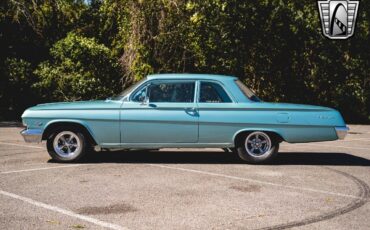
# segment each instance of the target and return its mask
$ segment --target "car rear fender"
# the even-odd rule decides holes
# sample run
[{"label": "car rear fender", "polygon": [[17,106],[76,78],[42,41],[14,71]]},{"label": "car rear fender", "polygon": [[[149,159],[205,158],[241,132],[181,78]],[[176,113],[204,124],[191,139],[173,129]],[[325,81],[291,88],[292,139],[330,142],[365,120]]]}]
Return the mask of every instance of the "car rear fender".
[{"label": "car rear fender", "polygon": [[285,141],[284,135],[282,133],[275,129],[265,128],[258,128],[254,127],[252,128],[248,128],[242,129],[236,132],[233,137],[233,143],[236,143],[237,139],[240,134],[248,132],[259,131],[271,133],[274,133],[277,138],[279,142],[284,141]]}]

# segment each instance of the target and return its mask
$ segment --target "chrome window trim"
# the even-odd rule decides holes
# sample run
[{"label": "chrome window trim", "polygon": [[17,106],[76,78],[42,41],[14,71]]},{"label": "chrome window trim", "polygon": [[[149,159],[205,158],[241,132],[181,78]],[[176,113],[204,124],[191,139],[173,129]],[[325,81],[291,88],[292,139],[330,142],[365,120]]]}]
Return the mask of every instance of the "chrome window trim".
[{"label": "chrome window trim", "polygon": [[200,84],[200,80],[196,80],[195,91],[194,103],[197,104],[199,99]]}]

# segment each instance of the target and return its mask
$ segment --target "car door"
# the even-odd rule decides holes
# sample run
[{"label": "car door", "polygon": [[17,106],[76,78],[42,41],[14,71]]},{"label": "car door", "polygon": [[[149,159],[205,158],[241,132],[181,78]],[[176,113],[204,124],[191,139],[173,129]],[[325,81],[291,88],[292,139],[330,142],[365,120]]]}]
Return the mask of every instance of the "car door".
[{"label": "car door", "polygon": [[154,80],[144,84],[143,86],[133,93],[128,102],[124,102],[121,111],[121,142],[125,144],[132,143],[162,143],[166,144],[177,143],[194,143],[198,141],[198,114],[196,109],[195,96],[195,89],[196,85],[194,80]]},{"label": "car door", "polygon": [[202,80],[200,84],[197,103],[199,118],[199,143],[210,143],[214,144],[218,143],[227,144],[232,142],[232,137],[238,125],[234,119],[233,121],[234,114],[237,108],[236,104],[230,93],[226,91],[225,87],[217,81],[208,81]]}]

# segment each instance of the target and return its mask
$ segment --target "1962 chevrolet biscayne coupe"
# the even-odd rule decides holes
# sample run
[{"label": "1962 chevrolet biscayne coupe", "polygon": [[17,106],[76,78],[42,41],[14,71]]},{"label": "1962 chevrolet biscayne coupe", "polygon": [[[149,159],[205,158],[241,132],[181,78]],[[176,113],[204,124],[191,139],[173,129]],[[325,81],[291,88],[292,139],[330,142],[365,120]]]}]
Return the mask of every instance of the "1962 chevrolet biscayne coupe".
[{"label": "1962 chevrolet biscayne coupe", "polygon": [[66,162],[79,160],[90,149],[95,148],[95,150],[119,148],[124,149],[154,149],[169,147],[182,147],[203,148],[208,147],[229,148],[238,154],[241,159],[251,163],[260,163],[271,159],[277,154],[280,142],[285,141],[291,143],[326,141],[343,139],[348,131],[346,125],[339,112],[330,108],[307,105],[262,102],[257,96],[240,81],[234,77],[215,75],[191,74],[161,74],[151,75],[124,91],[121,95],[101,101],[85,101],[66,103],[57,103],[41,104],[27,109],[22,116],[23,122],[27,128],[21,132],[26,142],[39,142],[43,140],[47,140],[47,149],[51,157],[57,161]]}]

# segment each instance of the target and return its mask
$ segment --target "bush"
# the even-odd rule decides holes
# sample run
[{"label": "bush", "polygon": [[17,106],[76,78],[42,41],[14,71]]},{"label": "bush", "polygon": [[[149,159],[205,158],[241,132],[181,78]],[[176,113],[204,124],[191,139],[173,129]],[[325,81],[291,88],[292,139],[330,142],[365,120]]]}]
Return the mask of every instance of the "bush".
[{"label": "bush", "polygon": [[65,101],[107,98],[112,95],[118,93],[121,89],[120,83],[121,75],[119,64],[115,58],[111,54],[110,50],[105,46],[99,43],[93,38],[88,38],[77,35],[73,33],[69,33],[67,37],[55,43],[50,52],[51,60],[43,62],[36,69],[35,74],[40,81],[32,86],[40,90],[42,95],[50,100]]}]

